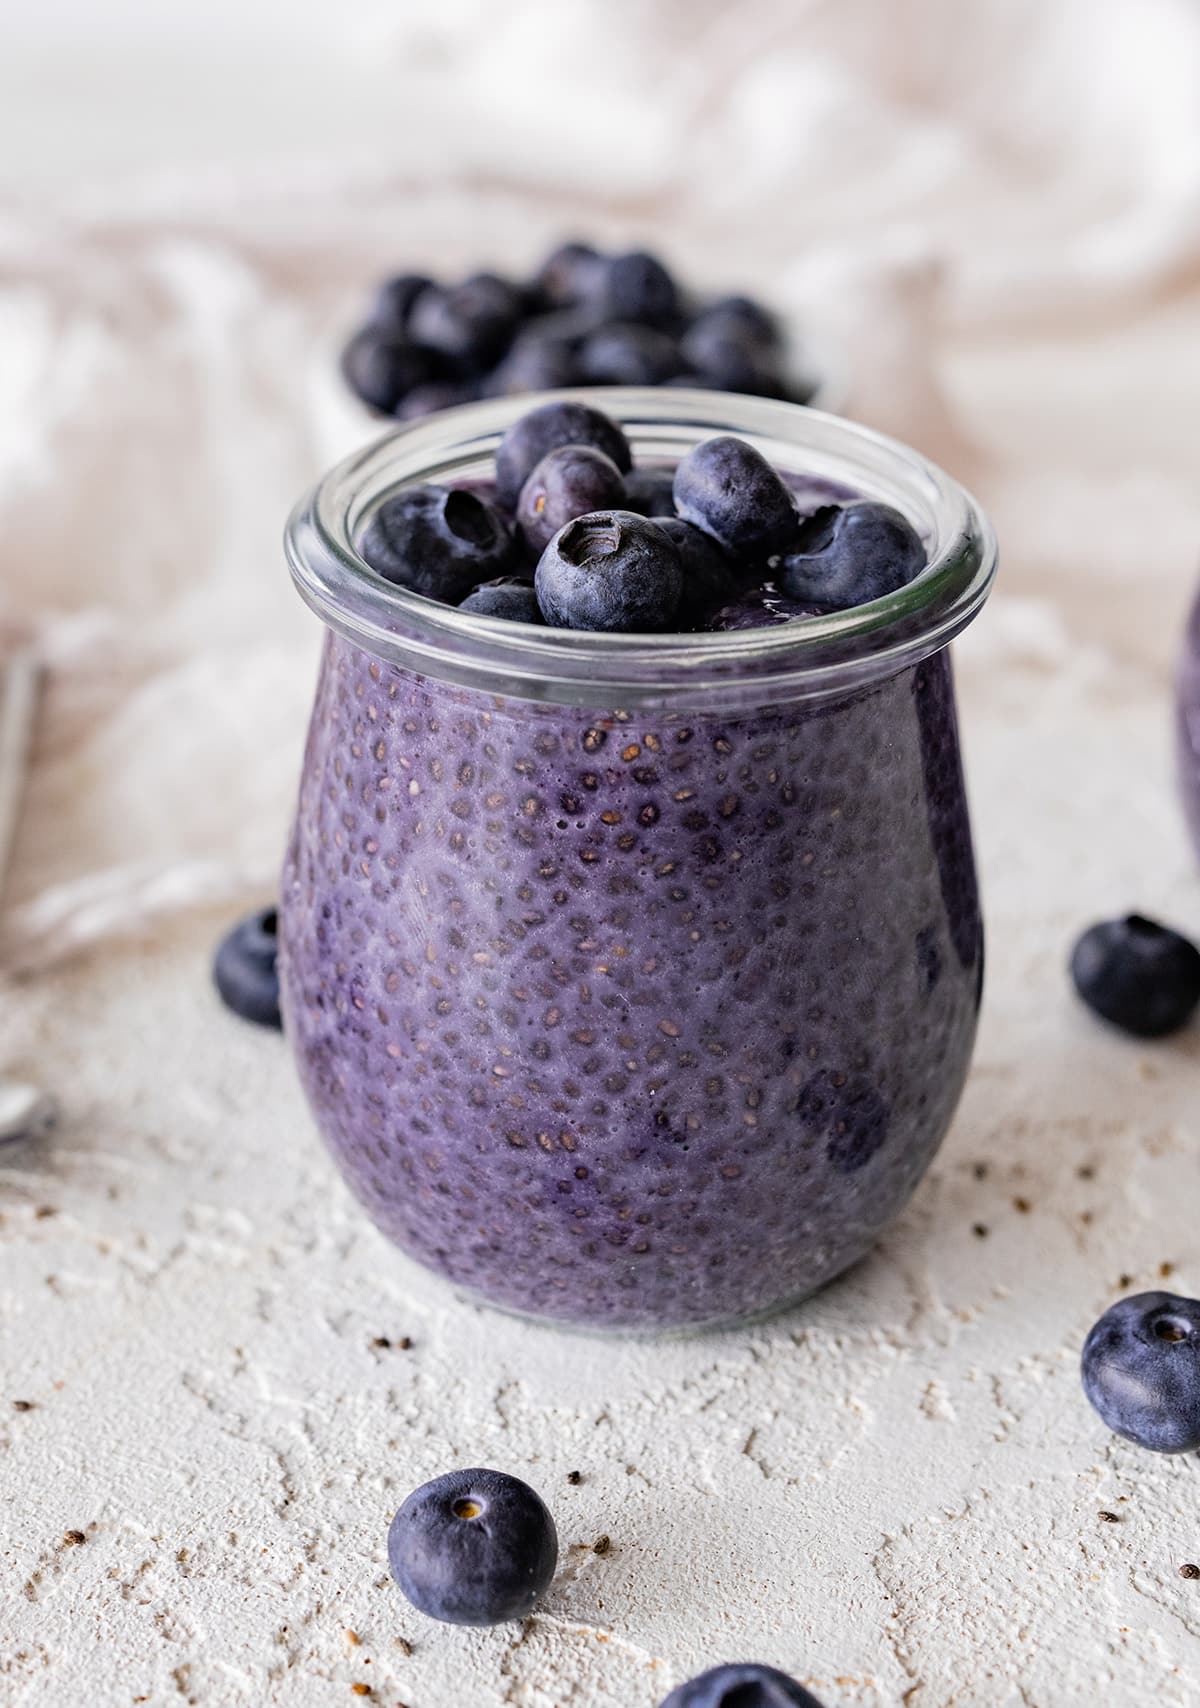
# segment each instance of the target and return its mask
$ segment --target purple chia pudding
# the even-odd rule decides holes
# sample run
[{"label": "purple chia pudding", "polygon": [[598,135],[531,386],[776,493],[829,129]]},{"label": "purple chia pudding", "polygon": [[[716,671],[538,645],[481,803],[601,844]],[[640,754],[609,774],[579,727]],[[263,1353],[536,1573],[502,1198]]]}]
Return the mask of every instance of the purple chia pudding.
[{"label": "purple chia pudding", "polygon": [[373,584],[349,546],[362,513],[396,480],[486,475],[486,449],[522,405],[493,404],[399,433],[336,473],[294,518],[288,546],[300,589],[329,624],[280,902],[284,1022],[317,1123],[344,1177],[377,1226],[402,1249],[470,1294],[523,1314],[600,1330],[650,1331],[729,1323],[804,1297],[861,1257],[909,1198],[947,1130],[971,1057],[982,978],[982,932],[946,642],[982,603],[995,562],[988,525],[961,489],[913,454],[841,421],[762,400],[615,391],[605,399],[639,451],[658,456],[718,428],[758,435],[777,463],[903,504],[930,541],[931,567],[917,584],[877,606],[752,633],[622,637],[515,630]]}]

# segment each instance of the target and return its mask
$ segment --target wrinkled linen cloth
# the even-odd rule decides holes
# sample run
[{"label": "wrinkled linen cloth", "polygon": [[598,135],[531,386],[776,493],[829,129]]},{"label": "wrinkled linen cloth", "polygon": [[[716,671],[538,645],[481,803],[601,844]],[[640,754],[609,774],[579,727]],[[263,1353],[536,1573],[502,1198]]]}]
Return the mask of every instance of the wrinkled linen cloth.
[{"label": "wrinkled linen cloth", "polygon": [[[1200,1701],[1200,1597],[1178,1567],[1197,1557],[1193,1464],[1148,1460],[1108,1436],[1080,1401],[1073,1365],[1084,1331],[1120,1288],[1166,1284],[1198,1293],[1196,1035],[1150,1051],[1103,1033],[1071,1002],[1062,967],[1075,930],[1134,904],[1200,934],[1200,885],[1172,790],[1170,676],[1200,553],[1200,9],[1188,0],[524,0],[443,0],[438,9],[372,8],[357,49],[396,68],[395,143],[387,159],[110,185],[0,209],[0,648],[39,672],[30,761],[0,913],[0,1073],[43,1082],[70,1064],[60,1147],[7,1167],[0,1304],[21,1327],[6,1356],[0,1408],[26,1388],[38,1409],[0,1423],[29,1504],[12,1532],[26,1587],[0,1622],[0,1681],[14,1703],[87,1688],[96,1700],[341,1701],[372,1642],[377,1696],[423,1704],[651,1708],[687,1671],[747,1652],[793,1669],[833,1708],[1080,1708],[1100,1694],[1125,1708]],[[978,492],[1003,547],[998,591],[956,651],[989,939],[989,978],[979,1052],[963,1108],[935,1172],[874,1260],[776,1327],[621,1359],[424,1294],[332,1185],[281,1049],[221,1014],[207,989],[207,948],[226,920],[273,893],[297,779],[320,635],[286,578],[279,539],[288,508],[334,458],[378,431],[341,392],[335,354],[375,278],[393,268],[523,267],[568,233],[658,247],[699,287],[751,287],[777,303],[842,386],[846,412],[914,443]],[[458,1462],[500,1462],[561,1495],[568,1469],[586,1472],[564,1526],[566,1575],[524,1632],[431,1634],[388,1595],[379,1515],[414,1482]],[[416,1336],[414,1364],[384,1363],[383,1330]]]}]

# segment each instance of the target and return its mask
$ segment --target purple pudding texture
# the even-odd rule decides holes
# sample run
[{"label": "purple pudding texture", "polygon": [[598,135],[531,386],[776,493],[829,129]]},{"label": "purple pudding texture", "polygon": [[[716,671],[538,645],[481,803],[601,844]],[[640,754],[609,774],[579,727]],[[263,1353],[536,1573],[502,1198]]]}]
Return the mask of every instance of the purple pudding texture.
[{"label": "purple pudding texture", "polygon": [[282,891],[281,970],[285,1024],[317,1122],[345,1178],[379,1228],[409,1254],[469,1293],[517,1312],[600,1330],[675,1330],[743,1319],[805,1296],[860,1258],[908,1199],[939,1145],[959,1097],[973,1044],[982,972],[982,932],[947,652],[845,696],[738,713],[587,710],[490,696],[392,665],[328,635]]}]

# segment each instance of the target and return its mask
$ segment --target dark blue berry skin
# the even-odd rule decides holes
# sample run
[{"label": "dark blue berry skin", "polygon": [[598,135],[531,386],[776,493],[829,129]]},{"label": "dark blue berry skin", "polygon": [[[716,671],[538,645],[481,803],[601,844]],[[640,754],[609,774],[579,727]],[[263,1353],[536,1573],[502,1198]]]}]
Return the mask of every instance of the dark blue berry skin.
[{"label": "dark blue berry skin", "polygon": [[793,598],[818,602],[835,611],[864,604],[899,590],[913,580],[927,564],[925,546],[905,517],[891,506],[864,499],[842,506],[823,506],[802,522],[778,570],[779,585]]},{"label": "dark blue berry skin", "polygon": [[1069,967],[1078,994],[1093,1011],[1115,1026],[1138,1037],[1155,1038],[1170,1034],[1186,1024],[1200,1003],[1200,952],[1190,940],[1167,927],[1136,914],[1091,926],[1076,942]]},{"label": "dark blue berry skin", "polygon": [[709,536],[688,522],[672,515],[658,518],[658,526],[673,541],[679,553],[683,577],[683,587],[680,610],[682,616],[693,620],[713,606],[726,603],[737,597],[738,583],[732,565],[720,546]]},{"label": "dark blue berry skin", "polygon": [[776,317],[760,303],[744,295],[730,295],[714,300],[698,313],[692,324],[694,330],[720,333],[725,336],[733,336],[764,351],[776,351],[783,345],[782,330]]},{"label": "dark blue berry skin", "polygon": [[453,407],[473,400],[476,395],[475,388],[466,382],[436,381],[417,386],[410,390],[395,410],[396,418],[401,421],[409,421],[419,419],[443,409]]},{"label": "dark blue berry skin", "polygon": [[454,287],[430,286],[415,299],[409,311],[408,326],[414,340],[440,352],[466,372],[476,373],[491,366],[508,347],[522,314],[519,294],[511,284],[491,273],[478,273]]},{"label": "dark blue berry skin", "polygon": [[673,628],[682,595],[683,577],[678,550],[657,523],[628,511],[612,510],[583,516],[568,523],[547,545],[536,570],[535,587],[543,617],[553,627],[615,632],[657,632]]},{"label": "dark blue berry skin", "polygon": [[625,477],[625,507],[639,514],[658,519],[675,517],[672,469],[634,468]]},{"label": "dark blue berry skin", "polygon": [[599,410],[578,402],[562,401],[543,404],[519,418],[505,433],[496,451],[495,474],[497,500],[504,508],[513,509],[528,476],[548,452],[562,445],[588,445],[605,453],[623,474],[631,467],[630,447],[621,429]]},{"label": "dark blue berry skin", "polygon": [[532,580],[517,576],[501,577],[476,587],[462,602],[459,609],[473,613],[512,621],[541,625],[542,619]]},{"label": "dark blue berry skin", "polygon": [[537,465],[522,488],[514,516],[527,548],[538,558],[551,539],[567,522],[590,512],[624,509],[624,479],[610,457],[590,446],[563,445],[548,453]]},{"label": "dark blue berry skin", "polygon": [[638,322],[650,326],[671,324],[679,314],[681,306],[679,290],[671,274],[658,258],[645,251],[631,251],[610,258],[604,271],[603,296],[613,319]]},{"label": "dark blue berry skin", "polygon": [[703,625],[709,632],[724,632],[772,627],[801,618],[807,618],[823,614],[820,607],[795,601],[779,593],[772,583],[766,583],[761,587],[733,599],[710,611]]},{"label": "dark blue berry skin", "polygon": [[718,1666],[681,1685],[664,1700],[659,1708],[822,1708],[821,1704],[809,1691],[778,1670],[758,1664],[744,1663]]},{"label": "dark blue berry skin", "polygon": [[214,983],[225,1005],[242,1018],[263,1026],[281,1028],[277,966],[277,916],[274,907],[253,913],[237,924],[221,941],[214,957],[213,970]]},{"label": "dark blue berry skin", "polygon": [[545,259],[536,277],[536,285],[543,299],[551,305],[565,306],[596,295],[601,286],[604,270],[604,260],[593,246],[583,242],[569,241],[558,246]]},{"label": "dark blue berry skin", "polygon": [[563,389],[580,383],[582,376],[576,356],[569,341],[549,336],[536,338],[521,334],[487,381],[485,388],[489,396],[516,396],[535,391]]},{"label": "dark blue berry skin", "polygon": [[579,364],[585,379],[592,384],[607,384],[657,386],[678,373],[683,366],[678,343],[665,332],[632,323],[615,322],[602,327],[586,339],[579,354]]},{"label": "dark blue berry skin", "polygon": [[409,392],[415,388],[442,379],[446,365],[437,354],[372,327],[366,327],[350,339],[343,352],[341,364],[344,377],[351,390],[370,408],[386,415],[394,414]]},{"label": "dark blue berry skin", "polygon": [[1082,1352],[1081,1375],[1087,1398],[1110,1429],[1140,1446],[1157,1452],[1179,1453],[1200,1451],[1200,1301],[1155,1290],[1123,1299],[1109,1308],[1089,1332]]},{"label": "dark blue berry skin", "polygon": [[759,452],[742,439],[720,435],[695,445],[681,460],[675,472],[674,495],[678,514],[713,536],[730,553],[745,557],[765,557],[786,550],[795,536],[797,521],[792,495],[785,483]]},{"label": "dark blue berry skin", "polygon": [[515,561],[515,544],[509,526],[494,508],[471,492],[431,485],[421,485],[405,489],[382,501],[359,538],[359,551],[373,570],[390,582],[456,605],[477,585],[510,571]]},{"label": "dark blue berry skin", "polygon": [[378,287],[369,316],[369,324],[395,335],[404,335],[407,330],[409,313],[416,298],[435,281],[427,276],[415,273],[404,273],[386,280]]},{"label": "dark blue berry skin", "polygon": [[715,389],[761,396],[784,397],[785,387],[775,354],[755,340],[718,321],[702,320],[689,329],[681,342],[681,353],[688,368],[701,375],[705,384]]},{"label": "dark blue berry skin", "polygon": [[407,1599],[426,1616],[455,1625],[483,1626],[526,1617],[552,1581],[559,1546],[552,1516],[536,1492],[518,1478],[487,1469],[471,1469],[440,1476],[411,1493],[395,1514],[388,1532],[388,1557],[392,1575]]}]

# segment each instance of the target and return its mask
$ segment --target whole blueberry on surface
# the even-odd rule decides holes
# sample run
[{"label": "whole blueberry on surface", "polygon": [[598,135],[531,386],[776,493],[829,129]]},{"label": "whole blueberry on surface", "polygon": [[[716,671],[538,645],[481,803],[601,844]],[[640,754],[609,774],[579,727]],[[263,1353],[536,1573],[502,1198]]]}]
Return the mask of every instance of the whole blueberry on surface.
[{"label": "whole blueberry on surface", "polygon": [[522,487],[515,512],[517,524],[529,549],[538,557],[554,535],[571,520],[590,512],[624,508],[624,479],[612,459],[592,446],[562,445],[543,457]]},{"label": "whole blueberry on surface", "polygon": [[394,334],[404,334],[407,329],[409,313],[416,298],[435,281],[419,273],[404,273],[384,280],[378,288],[368,318],[370,324]]},{"label": "whole blueberry on surface", "polygon": [[692,524],[672,515],[657,518],[657,525],[675,544],[679,553],[683,579],[681,611],[694,616],[717,604],[736,598],[738,584],[730,560],[716,541]]},{"label": "whole blueberry on surface", "polygon": [[679,349],[688,369],[702,375],[703,382],[716,389],[739,392],[749,395],[783,397],[785,388],[776,353],[733,328],[714,320],[698,321],[684,336]]},{"label": "whole blueberry on surface", "polygon": [[213,980],[224,1004],[240,1017],[260,1025],[281,1028],[277,963],[277,911],[273,907],[255,912],[238,923],[220,942],[213,961]]},{"label": "whole blueberry on surface", "polygon": [[586,339],[579,354],[579,364],[585,379],[594,384],[656,386],[678,373],[683,365],[678,342],[666,333],[649,326],[617,322],[601,327]]},{"label": "whole blueberry on surface", "polygon": [[511,348],[489,377],[485,389],[490,396],[516,396],[535,391],[563,389],[580,382],[582,376],[576,356],[569,340],[552,336],[536,337],[522,334],[514,342]]},{"label": "whole blueberry on surface", "polygon": [[785,592],[798,600],[820,603],[832,610],[844,609],[883,597],[910,583],[927,564],[924,544],[902,513],[888,505],[863,499],[841,506],[823,506],[802,522],[780,566],[777,580]]},{"label": "whole blueberry on surface", "polygon": [[510,571],[516,553],[511,529],[497,511],[472,492],[432,485],[420,485],[399,491],[379,504],[360,537],[359,551],[374,571],[395,584],[456,605],[479,583]]},{"label": "whole blueberry on surface", "polygon": [[792,496],[786,484],[763,456],[746,441],[730,436],[716,436],[693,447],[680,461],[675,471],[674,492],[677,513],[710,534],[731,553],[762,557],[785,550],[795,535],[797,521]]},{"label": "whole blueberry on surface", "polygon": [[695,330],[715,331],[725,336],[732,336],[757,346],[762,351],[778,350],[783,341],[782,329],[776,316],[762,304],[744,294],[734,294],[714,299],[695,316],[692,325]]},{"label": "whole blueberry on surface", "polygon": [[435,381],[413,387],[405,396],[394,412],[399,421],[410,421],[422,418],[437,411],[471,401],[476,395],[475,388],[465,382]]},{"label": "whole blueberry on surface", "polygon": [[570,401],[550,401],[528,412],[510,426],[497,447],[495,467],[497,501],[506,508],[513,509],[528,476],[548,452],[562,445],[587,445],[604,452],[623,474],[631,467],[630,447],[620,427],[600,411],[582,403]]},{"label": "whole blueberry on surface", "polygon": [[369,407],[383,414],[393,415],[410,390],[441,378],[445,365],[436,354],[375,327],[368,326],[359,331],[346,345],[341,358],[343,376],[352,391]]},{"label": "whole blueberry on surface", "polygon": [[459,608],[465,611],[506,620],[541,625],[542,619],[532,580],[517,576],[505,576],[482,584],[474,589],[462,602]]},{"label": "whole blueberry on surface", "polygon": [[452,1472],[426,1483],[409,1495],[395,1514],[388,1532],[388,1558],[393,1577],[411,1604],[431,1618],[458,1625],[483,1626],[527,1616],[550,1583],[557,1563],[558,1543],[552,1516],[536,1492],[520,1479],[487,1468]]},{"label": "whole blueberry on surface", "polygon": [[519,294],[509,282],[491,273],[477,273],[455,287],[430,286],[416,297],[409,310],[408,327],[414,340],[432,348],[471,372],[491,365],[509,345],[522,311]]},{"label": "whole blueberry on surface", "polygon": [[679,290],[670,272],[658,258],[645,251],[635,250],[612,257],[606,265],[603,281],[603,294],[613,318],[655,325],[671,323],[680,310]]},{"label": "whole blueberry on surface", "polygon": [[655,518],[674,518],[673,470],[664,468],[634,468],[625,477],[625,507],[640,514]]},{"label": "whole blueberry on surface", "polygon": [[534,582],[539,604],[548,625],[562,628],[630,632],[662,631],[672,627],[680,604],[683,579],[678,549],[657,523],[628,511],[612,510],[582,516],[568,523],[548,544],[538,564]]},{"label": "whole blueberry on surface", "polygon": [[708,612],[703,626],[712,633],[775,627],[794,620],[822,615],[821,608],[794,600],[779,593],[773,584],[768,583],[734,598]]},{"label": "whole blueberry on surface", "polygon": [[821,1704],[808,1690],[777,1669],[753,1663],[719,1665],[678,1687],[661,1703],[660,1708],[822,1708]]},{"label": "whole blueberry on surface", "polygon": [[1200,1451],[1200,1302],[1157,1290],[1122,1299],[1107,1310],[1089,1332],[1082,1352],[1081,1373],[1086,1397],[1111,1430],[1150,1450],[1168,1453]]},{"label": "whole blueberry on surface", "polygon": [[545,259],[536,276],[536,284],[543,298],[552,305],[567,305],[596,294],[602,283],[605,264],[601,255],[591,244],[579,241],[568,241],[556,247]]},{"label": "whole blueberry on surface", "polygon": [[1095,1013],[1119,1028],[1139,1037],[1156,1038],[1178,1030],[1190,1019],[1200,1000],[1200,952],[1190,940],[1169,928],[1135,913],[1091,926],[1075,943],[1069,967],[1078,994]]}]

